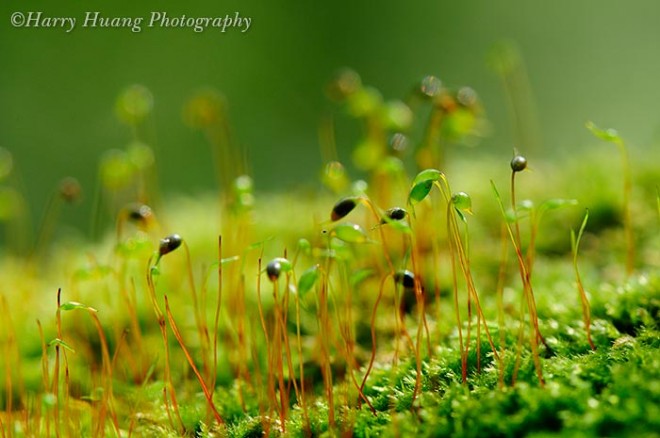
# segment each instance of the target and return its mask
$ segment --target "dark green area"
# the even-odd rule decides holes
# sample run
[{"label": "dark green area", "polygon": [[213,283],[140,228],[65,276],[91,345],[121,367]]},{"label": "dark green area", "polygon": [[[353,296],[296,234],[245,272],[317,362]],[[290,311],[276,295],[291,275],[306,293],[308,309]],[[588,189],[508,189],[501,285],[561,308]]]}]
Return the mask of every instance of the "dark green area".
[{"label": "dark green area", "polygon": [[[216,187],[209,152],[202,136],[181,123],[181,109],[189,94],[207,85],[222,91],[229,101],[231,122],[236,141],[247,149],[258,191],[278,191],[314,178],[322,166],[317,135],[319,120],[329,105],[321,89],[337,67],[350,66],[361,74],[365,83],[378,87],[386,98],[405,96],[412,82],[432,73],[450,86],[469,85],[480,93],[493,128],[474,155],[511,150],[512,145],[525,149],[535,143],[543,156],[565,151],[591,140],[581,125],[588,119],[620,129],[640,155],[657,140],[660,63],[656,55],[660,34],[655,18],[660,14],[660,5],[651,0],[635,2],[634,6],[615,1],[556,2],[541,5],[518,1],[468,3],[425,1],[413,5],[392,1],[378,4],[342,0],[329,3],[234,1],[184,3],[122,0],[92,2],[7,0],[0,7],[0,49],[3,67],[0,71],[0,146],[13,152],[35,223],[58,180],[69,175],[79,178],[87,195],[84,204],[68,215],[67,222],[88,228],[98,160],[106,149],[124,147],[131,138],[128,130],[117,121],[112,111],[115,98],[126,85],[144,83],[156,97],[150,141],[156,152],[161,181],[167,192],[195,193]],[[110,16],[144,16],[153,11],[200,16],[238,12],[253,19],[251,30],[242,35],[235,30],[222,34],[211,28],[198,35],[189,29],[145,29],[136,35],[127,29],[77,29],[69,34],[57,29],[17,29],[10,26],[9,17],[15,11],[43,11],[45,15],[82,17],[89,9]],[[500,80],[486,66],[487,53],[494,43],[504,38],[517,42],[526,63],[532,100],[522,100],[537,106],[524,111],[532,130],[522,138],[514,132]],[[357,140],[352,123],[343,121],[339,130],[340,158],[344,161]]]}]

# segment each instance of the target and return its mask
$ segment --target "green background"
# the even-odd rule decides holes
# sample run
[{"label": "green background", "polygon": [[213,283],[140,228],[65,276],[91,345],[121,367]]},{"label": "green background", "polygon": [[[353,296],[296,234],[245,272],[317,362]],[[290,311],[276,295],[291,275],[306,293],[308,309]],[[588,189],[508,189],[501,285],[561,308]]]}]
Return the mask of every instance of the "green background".
[{"label": "green background", "polygon": [[[516,41],[524,60],[536,109],[525,116],[538,121],[539,155],[546,156],[596,142],[583,126],[586,120],[617,129],[629,140],[634,154],[643,155],[646,148],[657,148],[660,93],[660,1],[644,0],[631,2],[593,0],[579,1],[478,0],[474,1],[365,2],[342,0],[329,2],[205,1],[183,2],[143,1],[3,0],[0,9],[0,146],[12,151],[33,216],[37,218],[60,178],[71,175],[79,178],[87,195],[84,202],[66,220],[80,226],[88,223],[99,158],[106,149],[124,147],[132,137],[128,128],[118,121],[113,110],[117,94],[128,85],[138,83],[148,86],[155,98],[154,121],[159,178],[166,192],[196,193],[216,187],[209,148],[201,134],[185,126],[181,117],[183,103],[196,90],[209,85],[223,92],[228,99],[231,123],[236,140],[248,150],[258,192],[284,190],[317,176],[322,164],[318,144],[319,119],[332,105],[323,94],[323,86],[339,67],[348,66],[359,72],[364,82],[380,89],[386,98],[404,98],[416,80],[431,73],[450,86],[470,85],[479,93],[494,129],[473,154],[511,151],[515,138],[500,80],[486,65],[487,54],[494,43],[504,38]],[[150,11],[167,11],[170,15],[215,16],[238,13],[252,18],[252,27],[244,34],[233,28],[224,34],[211,28],[200,34],[188,29],[146,29],[136,34],[127,29],[77,29],[68,34],[60,29],[17,29],[10,25],[10,14],[16,11],[43,11],[45,15],[83,17],[85,11],[98,11],[107,16],[147,16]],[[344,134],[339,135],[340,158],[347,162],[356,138],[348,122]],[[604,148],[602,153],[615,153],[614,148]]]}]

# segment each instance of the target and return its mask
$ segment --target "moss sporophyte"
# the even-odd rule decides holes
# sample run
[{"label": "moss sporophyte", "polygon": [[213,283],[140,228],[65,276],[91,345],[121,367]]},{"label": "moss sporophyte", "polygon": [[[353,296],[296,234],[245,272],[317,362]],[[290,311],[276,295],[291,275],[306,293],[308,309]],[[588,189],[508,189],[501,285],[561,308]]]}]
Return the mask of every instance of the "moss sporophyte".
[{"label": "moss sporophyte", "polygon": [[[660,170],[650,159],[635,161],[617,132],[588,126],[598,138],[616,144],[624,158],[623,190],[606,157],[576,151],[569,162],[555,161],[520,143],[522,153],[475,160],[463,157],[458,144],[475,142],[485,115],[474,89],[452,86],[431,75],[422,78],[402,100],[389,100],[352,70],[341,70],[325,89],[334,106],[318,129],[323,160],[319,167],[320,182],[304,190],[265,194],[259,191],[259,181],[229,128],[228,105],[222,94],[208,88],[195,92],[184,105],[183,118],[210,145],[219,191],[210,195],[170,197],[159,186],[152,120],[157,100],[145,86],[128,86],[119,96],[115,109],[127,132],[127,145],[101,156],[95,191],[68,177],[56,186],[34,236],[12,154],[0,148],[0,218],[8,243],[1,256],[0,331],[2,386],[0,390],[0,430],[3,437],[120,436],[518,436],[552,434],[584,436],[654,436],[658,423],[659,316]],[[91,234],[104,239],[93,244],[67,234],[60,208],[75,209],[84,192],[92,202]],[[345,122],[360,126],[349,158],[335,145],[335,134]],[[500,74],[514,68],[499,54]],[[56,308],[43,298],[57,290]],[[576,179],[594,181],[576,188]]]}]

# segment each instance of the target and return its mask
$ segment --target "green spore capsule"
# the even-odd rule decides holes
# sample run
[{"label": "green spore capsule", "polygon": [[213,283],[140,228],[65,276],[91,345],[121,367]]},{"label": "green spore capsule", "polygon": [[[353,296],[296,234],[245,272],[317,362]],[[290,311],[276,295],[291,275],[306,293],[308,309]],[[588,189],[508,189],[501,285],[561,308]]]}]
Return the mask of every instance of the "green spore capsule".
[{"label": "green spore capsule", "polygon": [[465,211],[471,211],[472,204],[470,196],[464,192],[457,192],[452,197],[452,202],[457,209]]},{"label": "green spore capsule", "polygon": [[348,197],[350,198],[345,198],[337,202],[334,206],[331,213],[331,221],[335,222],[349,214],[357,205],[357,199],[353,197]]},{"label": "green spore capsule", "polygon": [[527,167],[527,162],[526,158],[520,155],[517,155],[512,158],[510,165],[513,172],[519,172],[523,170]]},{"label": "green spore capsule", "polygon": [[181,244],[183,240],[180,235],[176,234],[171,235],[166,237],[160,240],[159,251],[159,256],[163,256],[177,249]]},{"label": "green spore capsule", "polygon": [[394,274],[394,279],[396,283],[402,285],[406,289],[413,289],[415,286],[415,279],[414,275],[411,271],[407,270],[402,270],[404,271],[399,271]]}]

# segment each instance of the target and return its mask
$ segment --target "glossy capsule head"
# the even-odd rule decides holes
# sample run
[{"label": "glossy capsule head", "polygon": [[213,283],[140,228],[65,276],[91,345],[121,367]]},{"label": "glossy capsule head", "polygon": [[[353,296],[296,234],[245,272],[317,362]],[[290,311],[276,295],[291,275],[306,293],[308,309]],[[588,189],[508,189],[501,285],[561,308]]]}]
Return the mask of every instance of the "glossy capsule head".
[{"label": "glossy capsule head", "polygon": [[402,285],[406,289],[413,289],[415,286],[415,279],[414,275],[411,271],[407,270],[403,270],[398,272],[394,274],[394,279],[396,283]]},{"label": "glossy capsule head", "polygon": [[177,249],[181,244],[183,240],[178,234],[173,234],[160,240],[159,250],[159,254],[161,257]]},{"label": "glossy capsule head", "polygon": [[[385,216],[391,220],[402,220],[406,217],[407,213],[408,212],[404,209],[399,207],[394,207],[389,209],[385,212]],[[382,219],[381,223],[386,223],[386,219]]]},{"label": "glossy capsule head", "polygon": [[527,167],[527,161],[525,157],[520,155],[515,155],[511,161],[510,165],[513,172],[519,172],[523,170]]},{"label": "glossy capsule head", "polygon": [[279,278],[281,271],[281,264],[279,260],[275,259],[268,263],[266,268],[266,272],[269,279],[270,280],[274,282],[275,281]]},{"label": "glossy capsule head", "polygon": [[331,213],[331,221],[336,221],[344,217],[350,213],[357,205],[357,199],[353,197],[348,197],[350,198],[345,198],[337,202],[334,206]]}]

